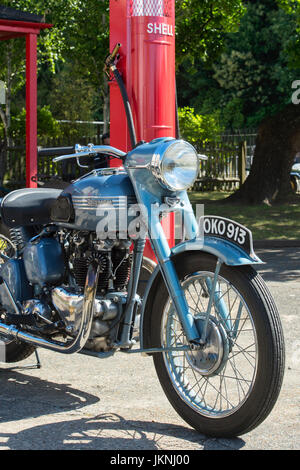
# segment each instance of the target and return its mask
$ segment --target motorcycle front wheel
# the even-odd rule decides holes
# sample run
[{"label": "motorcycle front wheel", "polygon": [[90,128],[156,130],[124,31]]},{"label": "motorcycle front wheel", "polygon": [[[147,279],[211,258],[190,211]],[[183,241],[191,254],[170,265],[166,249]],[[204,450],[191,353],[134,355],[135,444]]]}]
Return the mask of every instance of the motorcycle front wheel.
[{"label": "motorcycle front wheel", "polygon": [[[168,399],[177,412],[185,421],[202,434],[215,437],[232,437],[244,434],[256,427],[268,416],[278,397],[283,379],[284,365],[284,342],[281,324],[275,304],[263,280],[251,266],[233,267],[222,265],[217,281],[216,289],[212,293],[216,261],[212,256],[195,252],[182,258],[177,269],[190,311],[194,315],[198,330],[202,331],[207,320],[207,333],[206,342],[203,347],[190,347],[163,282],[159,286],[153,306],[152,328],[154,345],[158,347],[172,348],[172,351],[153,354],[154,362],[159,380]],[[206,316],[211,294],[213,299],[210,315]],[[185,351],[174,351],[173,348],[188,347]]]}]

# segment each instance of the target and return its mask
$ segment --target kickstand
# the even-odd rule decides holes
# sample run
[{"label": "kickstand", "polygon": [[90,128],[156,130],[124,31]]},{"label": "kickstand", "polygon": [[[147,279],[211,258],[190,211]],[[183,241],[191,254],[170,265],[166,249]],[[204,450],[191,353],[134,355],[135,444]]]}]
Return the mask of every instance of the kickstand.
[{"label": "kickstand", "polygon": [[34,352],[35,354],[36,360],[36,364],[31,364],[23,366],[18,366],[12,367],[5,370],[9,370],[32,369],[40,369],[42,365],[41,364],[40,359],[36,348]]}]

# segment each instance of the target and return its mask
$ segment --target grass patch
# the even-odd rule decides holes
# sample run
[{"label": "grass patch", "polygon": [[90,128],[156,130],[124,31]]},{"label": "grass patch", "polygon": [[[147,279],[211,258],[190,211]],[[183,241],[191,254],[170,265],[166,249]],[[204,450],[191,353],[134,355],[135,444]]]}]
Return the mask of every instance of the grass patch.
[{"label": "grass patch", "polygon": [[259,205],[248,205],[224,203],[224,199],[228,197],[231,193],[221,192],[190,192],[189,196],[194,209],[196,204],[204,204],[204,211],[206,215],[216,215],[225,217],[236,221],[244,225],[252,231],[254,240],[296,240],[300,239],[300,195],[296,195],[292,201],[283,205],[268,206],[263,204]]}]

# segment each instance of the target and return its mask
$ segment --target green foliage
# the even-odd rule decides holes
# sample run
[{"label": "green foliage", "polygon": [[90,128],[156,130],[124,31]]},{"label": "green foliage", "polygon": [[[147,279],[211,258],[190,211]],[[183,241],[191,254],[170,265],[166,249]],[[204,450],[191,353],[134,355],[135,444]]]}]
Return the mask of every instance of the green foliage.
[{"label": "green foliage", "polygon": [[[42,31],[38,37],[39,59],[39,64],[46,61],[51,67],[53,72],[57,61],[62,59],[64,53],[68,47],[67,40],[67,34],[74,22],[78,11],[78,1],[74,0],[63,0],[63,6],[61,0],[1,0],[1,4],[7,6],[23,11],[43,15],[45,22],[53,25],[53,27]],[[23,59],[22,64],[25,63]]]},{"label": "green foliage", "polygon": [[200,57],[205,61],[211,62],[220,52],[222,48],[225,32],[232,32],[237,30],[239,25],[240,20],[245,11],[244,2],[241,0],[216,0],[212,1],[206,0],[202,1],[196,0],[176,0],[175,4],[176,8],[176,25],[177,59],[180,64],[188,55],[193,62],[196,57]]},{"label": "green foliage", "polygon": [[238,129],[242,129],[248,126],[251,127],[255,125],[255,124],[250,125],[248,121],[246,125],[245,118],[243,112],[243,102],[240,98],[236,97],[227,103],[222,110],[222,121],[223,125],[227,128]]},{"label": "green foliage", "polygon": [[263,117],[272,114],[283,105],[291,101],[291,83],[297,78],[298,72],[289,68],[289,60],[287,52],[292,37],[297,37],[297,27],[296,18],[279,9],[273,1],[266,0],[253,2],[248,6],[247,15],[242,19],[240,31],[235,35],[229,35],[227,50],[222,56],[220,62],[214,66],[215,73],[214,77],[224,92],[224,103],[229,102],[237,98],[243,102],[243,112],[246,117],[246,125],[253,124],[258,125]]},{"label": "green foliage", "polygon": [[80,120],[93,120],[93,116],[95,108],[96,97],[97,98],[95,89],[89,81],[81,76],[80,74],[74,73],[74,69],[70,63],[66,63],[62,70],[54,76],[52,83],[52,88],[49,100],[51,109],[56,118],[60,120],[69,120],[73,121]]},{"label": "green foliage", "polygon": [[[20,10],[43,15],[46,22],[55,24],[52,28],[42,31],[38,36],[38,65],[39,69],[44,63],[53,71],[58,60],[63,60],[64,53],[68,47],[66,39],[68,31],[74,22],[75,14],[78,8],[77,0],[64,0],[62,9],[62,2],[59,0],[1,0],[1,4],[7,6]],[[17,38],[13,40],[0,42],[0,80],[5,81],[7,87],[6,98],[6,108],[0,106],[0,114],[4,131],[5,138],[8,139],[11,134],[10,128],[11,126],[13,113],[16,115],[22,108],[24,101],[25,67],[25,38]]]},{"label": "green foliage", "polygon": [[185,107],[183,108],[179,108],[178,112],[180,131],[183,138],[193,144],[200,143],[204,143],[216,140],[221,131],[221,128],[218,121],[218,116],[208,115],[202,115],[196,114],[194,109],[189,107]]},{"label": "green foliage", "polygon": [[[300,68],[300,0],[252,0],[246,2],[242,0],[176,0],[176,45],[178,72],[179,106],[195,108],[195,115],[214,117],[216,123],[220,119],[224,125],[231,127],[254,126],[265,116],[273,112],[290,99],[292,81],[299,78],[297,71],[291,70],[291,66]],[[103,74],[103,61],[109,49],[109,0],[45,0],[1,0],[1,4],[22,10],[44,15],[45,22],[52,23],[53,27],[44,31],[38,36],[39,90],[40,103],[49,105],[56,118],[83,120],[102,117],[103,104],[108,92]],[[7,81],[7,64],[10,57],[11,78],[12,114],[17,115],[24,105],[25,61],[25,40],[21,38],[13,41],[0,41],[0,80]]]},{"label": "green foliage", "polygon": [[[48,106],[41,107],[43,108],[38,107],[37,112],[37,129],[39,138],[59,138],[61,135],[61,129],[59,124],[52,114]],[[26,135],[26,110],[23,108],[19,114],[12,117],[12,121],[10,129],[10,136],[17,140],[24,139]]]},{"label": "green foliage", "polygon": [[70,59],[75,67],[75,73],[81,75],[81,77],[87,78],[94,87],[99,90],[103,83],[103,72],[104,60],[109,51],[109,0],[76,0],[77,8],[72,26],[69,30],[66,40],[68,43],[68,49],[65,56]]},{"label": "green foliage", "polygon": [[[283,2],[286,6],[294,6],[287,10],[278,7],[277,3],[272,0],[254,0],[247,2],[247,13],[241,18],[238,32],[225,34],[223,41],[224,47],[221,55],[211,64],[199,59],[193,62],[185,60],[179,70],[178,84],[188,90],[183,93],[179,91],[179,106],[188,105],[193,106],[199,114],[213,113],[219,109],[222,124],[228,128],[247,127],[257,127],[263,118],[276,112],[291,100],[292,92],[292,83],[299,78],[300,57],[299,22],[299,8],[300,2]],[[297,57],[299,62],[297,67]]]}]

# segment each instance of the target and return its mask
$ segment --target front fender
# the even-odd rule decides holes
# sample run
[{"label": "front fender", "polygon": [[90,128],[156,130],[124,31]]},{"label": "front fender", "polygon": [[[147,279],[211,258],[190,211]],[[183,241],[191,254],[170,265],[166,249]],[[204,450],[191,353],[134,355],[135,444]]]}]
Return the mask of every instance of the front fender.
[{"label": "front fender", "polygon": [[251,249],[250,254],[249,254],[236,244],[221,238],[210,236],[204,236],[206,237],[192,239],[179,244],[174,247],[171,252],[171,256],[175,256],[184,252],[191,251],[202,251],[214,255],[224,263],[230,266],[235,266],[259,264],[263,263]]},{"label": "front fender", "polygon": [[[194,239],[179,244],[174,247],[171,252],[171,257],[175,267],[180,265],[183,256],[190,255],[196,251],[206,253],[213,256],[217,259],[220,259],[225,265],[232,266],[254,265],[264,263],[252,252],[249,254],[236,245],[226,240],[223,240],[216,237],[207,236],[203,239]],[[141,349],[146,349],[152,347],[151,336],[151,325],[152,307],[158,286],[163,280],[159,265],[157,265],[152,274],[149,280],[143,297],[143,301],[141,309],[140,336],[140,343]]]}]

